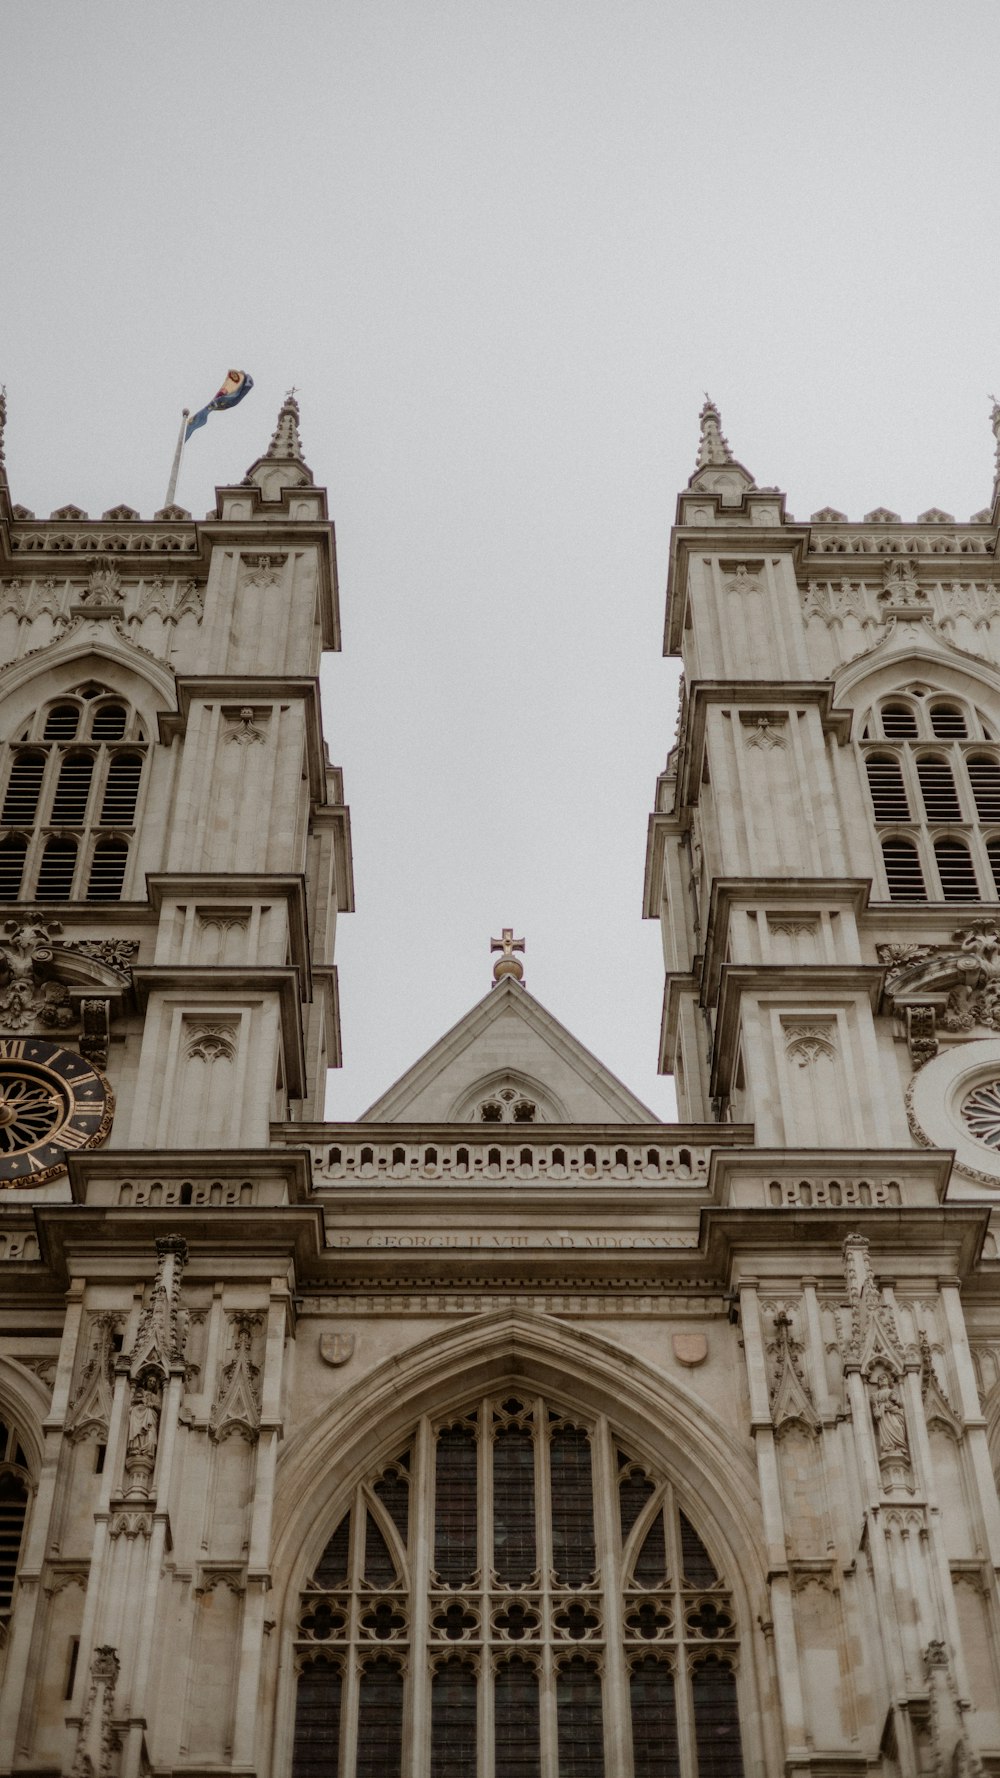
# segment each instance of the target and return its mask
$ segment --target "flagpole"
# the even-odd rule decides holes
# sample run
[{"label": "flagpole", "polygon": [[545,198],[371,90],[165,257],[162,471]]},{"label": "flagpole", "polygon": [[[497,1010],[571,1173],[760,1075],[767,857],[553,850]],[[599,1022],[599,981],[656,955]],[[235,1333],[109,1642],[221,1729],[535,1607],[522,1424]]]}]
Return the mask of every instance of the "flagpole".
[{"label": "flagpole", "polygon": [[190,413],[189,409],[183,409],[182,414],[182,419],[173,461],[172,469],[165,502],[165,506],[170,507],[174,502],[179,469],[185,441],[185,432]]}]

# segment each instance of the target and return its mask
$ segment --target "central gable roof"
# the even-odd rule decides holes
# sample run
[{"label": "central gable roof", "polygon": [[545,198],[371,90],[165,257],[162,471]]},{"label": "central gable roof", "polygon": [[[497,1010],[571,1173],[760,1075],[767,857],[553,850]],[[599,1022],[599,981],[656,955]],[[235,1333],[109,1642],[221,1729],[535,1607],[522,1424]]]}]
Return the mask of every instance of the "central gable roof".
[{"label": "central gable roof", "polygon": [[362,1121],[442,1123],[474,1118],[477,1094],[485,1098],[507,1079],[537,1099],[542,1121],[593,1123],[656,1123],[661,1121],[519,983],[509,978],[501,981],[365,1112]]}]

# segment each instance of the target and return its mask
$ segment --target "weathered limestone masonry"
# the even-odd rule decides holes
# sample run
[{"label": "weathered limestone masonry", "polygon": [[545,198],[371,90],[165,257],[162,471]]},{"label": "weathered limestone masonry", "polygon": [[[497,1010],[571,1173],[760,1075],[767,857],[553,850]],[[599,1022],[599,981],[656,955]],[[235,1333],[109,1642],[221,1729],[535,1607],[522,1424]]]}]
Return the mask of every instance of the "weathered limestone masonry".
[{"label": "weathered limestone masonry", "polygon": [[348,815],[321,737],[316,679],[322,649],[339,646],[333,536],[286,399],[270,448],[203,524],[173,508],[146,522],[122,507],[93,522],[71,507],[42,522],[10,502],[0,451],[0,876],[0,1397],[0,1772],[92,1778],[233,1774],[280,1778],[744,1778],[1000,1774],[1000,1265],[993,1222],[1000,1199],[1000,506],[961,525],[936,510],[909,525],[880,510],[855,525],[829,509],[801,525],[734,460],[711,402],[672,542],[666,647],[683,656],[688,688],[648,838],[646,915],[661,920],[667,977],[660,1065],[677,1079],[681,1123],[662,1124],[531,995],[509,927],[485,997],[353,1125],[322,1123],[325,1068],[339,1059],[333,924],[353,900]]},{"label": "weathered limestone masonry", "polygon": [[679,502],[671,553],[665,649],[683,658],[686,680],[678,731],[650,823],[645,913],[661,921],[667,977],[660,1064],[675,1075],[682,1117],[752,1125],[755,1145],[713,1154],[716,1209],[708,1213],[743,1349],[767,1583],[754,1605],[771,1650],[777,1700],[774,1724],[787,1770],[916,1772],[1000,1771],[997,1464],[1000,1459],[1000,1276],[996,1240],[1000,1166],[1000,587],[997,552],[1000,493],[966,525],[935,509],[909,523],[881,508],[857,524],[829,508],[795,524],[776,489],[758,488],[722,436],[718,411],[706,400],[698,466]]}]

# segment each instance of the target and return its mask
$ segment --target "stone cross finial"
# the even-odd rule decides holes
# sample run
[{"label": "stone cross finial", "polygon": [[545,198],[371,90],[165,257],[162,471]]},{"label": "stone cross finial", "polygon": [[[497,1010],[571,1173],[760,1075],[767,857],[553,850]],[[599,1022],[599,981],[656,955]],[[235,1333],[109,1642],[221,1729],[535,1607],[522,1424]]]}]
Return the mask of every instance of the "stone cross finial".
[{"label": "stone cross finial", "polygon": [[494,986],[507,977],[523,983],[523,966],[513,953],[525,951],[526,945],[524,938],[514,939],[513,928],[502,928],[501,938],[491,938],[490,945],[491,953],[501,952],[493,968]]},{"label": "stone cross finial", "polygon": [[700,414],[700,436],[696,468],[719,465],[735,461],[729,443],[721,429],[721,416],[718,408],[707,393]]}]

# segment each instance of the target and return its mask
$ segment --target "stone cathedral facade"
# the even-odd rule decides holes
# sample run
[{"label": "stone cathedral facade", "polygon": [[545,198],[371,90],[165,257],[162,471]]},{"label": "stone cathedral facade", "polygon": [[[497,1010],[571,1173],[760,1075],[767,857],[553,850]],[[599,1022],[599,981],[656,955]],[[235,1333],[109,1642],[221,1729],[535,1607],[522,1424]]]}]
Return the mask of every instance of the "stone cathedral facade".
[{"label": "stone cathedral facade", "polygon": [[660,1066],[676,1078],[681,1122],[661,1123],[530,994],[519,935],[503,930],[485,997],[354,1125],[322,1121],[325,1071],[340,1060],[334,925],[353,898],[349,815],[320,728],[317,668],[339,641],[335,539],[287,397],[268,450],[202,523],[183,510],[32,513],[12,502],[0,453],[0,1774],[104,1778],[762,1778],[1000,1774],[1000,1262],[992,1220],[1000,1191],[1000,502],[963,523],[936,509],[909,523],[880,508],[858,523],[829,508],[800,523],[734,459],[711,402],[672,538],[665,647],[686,669],[679,724],[649,827],[645,914],[661,923],[666,971]]}]

